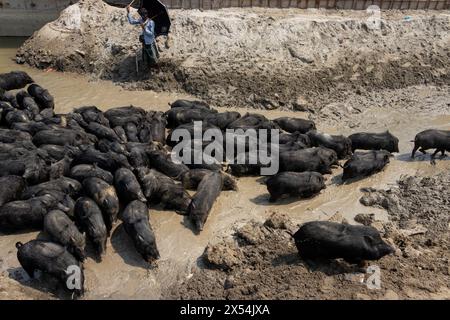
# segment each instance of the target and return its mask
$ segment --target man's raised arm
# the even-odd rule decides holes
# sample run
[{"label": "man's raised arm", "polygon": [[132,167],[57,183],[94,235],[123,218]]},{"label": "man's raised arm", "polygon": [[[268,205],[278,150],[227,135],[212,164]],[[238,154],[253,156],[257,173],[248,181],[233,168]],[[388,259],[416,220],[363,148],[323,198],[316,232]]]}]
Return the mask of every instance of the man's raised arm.
[{"label": "man's raised arm", "polygon": [[128,22],[133,25],[141,24],[142,23],[141,19],[136,19],[131,16],[130,7],[130,5],[129,5],[126,7],[127,13]]}]

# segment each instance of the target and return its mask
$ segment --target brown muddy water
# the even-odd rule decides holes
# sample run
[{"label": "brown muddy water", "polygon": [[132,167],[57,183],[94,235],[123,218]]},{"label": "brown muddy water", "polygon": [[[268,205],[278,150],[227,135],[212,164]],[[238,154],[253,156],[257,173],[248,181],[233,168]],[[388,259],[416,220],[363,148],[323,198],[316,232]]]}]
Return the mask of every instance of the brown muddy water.
[{"label": "brown muddy water", "polygon": [[[358,131],[379,131],[388,129],[400,139],[400,151],[383,172],[362,180],[344,185],[340,184],[341,169],[335,169],[333,175],[327,176],[327,188],[315,198],[301,201],[282,201],[277,204],[269,204],[267,191],[260,178],[241,178],[238,184],[239,192],[224,191],[215,204],[202,233],[196,236],[185,222],[185,218],[173,212],[151,209],[150,218],[155,231],[161,258],[156,268],[149,269],[136,252],[120,224],[114,231],[108,245],[108,253],[100,264],[89,257],[85,263],[86,289],[85,299],[163,299],[162,292],[178,280],[192,276],[191,270],[196,264],[206,245],[221,236],[228,234],[251,219],[262,221],[274,210],[286,213],[296,222],[328,218],[337,213],[351,221],[357,213],[376,213],[380,219],[387,219],[386,213],[382,210],[362,206],[358,201],[362,194],[360,187],[384,187],[394,184],[401,175],[408,174],[427,175],[450,169],[450,159],[438,160],[436,166],[430,166],[429,156],[420,156],[414,161],[409,160],[414,134],[427,128],[450,129],[450,111],[443,109],[441,114],[421,112],[406,112],[392,104],[388,112],[381,112],[377,109],[364,111],[359,120],[361,125],[357,128],[334,126],[318,123],[319,129],[331,133],[349,134]],[[186,94],[145,91],[126,91],[110,82],[94,80],[82,75],[36,70],[23,65],[17,65],[13,60],[16,51],[25,38],[0,38],[0,73],[15,70],[23,70],[29,73],[36,82],[48,89],[55,96],[57,112],[70,112],[75,106],[94,105],[104,110],[109,108],[133,104],[147,109],[166,110],[169,102],[179,98],[189,98]],[[17,262],[15,244],[18,240],[24,242],[35,238],[39,233],[0,236],[0,283],[5,285],[0,291],[7,294],[0,297],[29,299],[40,298],[57,298],[43,288],[29,281]],[[417,88],[417,96],[424,95],[415,103],[433,103],[435,91],[425,87]],[[307,116],[298,112],[257,110],[271,119],[284,115]],[[436,99],[448,98],[448,91]],[[242,112],[249,110],[237,109]]]}]

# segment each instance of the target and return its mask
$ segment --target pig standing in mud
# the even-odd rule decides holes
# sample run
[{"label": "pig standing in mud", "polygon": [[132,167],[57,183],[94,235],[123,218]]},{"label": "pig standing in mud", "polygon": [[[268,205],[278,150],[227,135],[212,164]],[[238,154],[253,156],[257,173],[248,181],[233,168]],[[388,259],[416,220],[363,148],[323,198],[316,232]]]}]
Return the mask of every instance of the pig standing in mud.
[{"label": "pig standing in mud", "polygon": [[79,260],[82,261],[85,259],[85,236],[79,232],[74,222],[63,212],[59,210],[53,210],[48,213],[44,218],[44,231],[49,234],[52,240],[62,245]]},{"label": "pig standing in mud", "polygon": [[122,214],[122,218],[125,230],[132,239],[136,249],[141,255],[144,260],[151,263],[160,257],[159,252],[157,248],[155,236],[149,221],[149,217],[148,208],[146,204],[138,200],[136,200],[129,203]]},{"label": "pig standing in mud", "polygon": [[[34,277],[35,271],[39,270],[56,278],[66,290],[70,290],[77,296],[81,296],[84,292],[84,274],[82,264],[62,246],[58,244],[46,241],[37,240],[33,240],[24,244],[19,242],[15,245],[18,250],[17,257],[21,265],[30,277]],[[75,268],[79,269],[79,278],[74,281],[71,281],[71,275],[73,275],[69,272]],[[68,288],[68,283],[74,284],[74,288]]]},{"label": "pig standing in mud", "polygon": [[117,196],[116,192],[113,186],[98,178],[92,177],[93,178],[88,178],[83,181],[83,185],[85,193],[91,198],[95,201],[102,211],[104,220],[109,234],[115,221],[117,220],[117,216],[119,211],[119,200]]},{"label": "pig standing in mud", "polygon": [[375,228],[368,226],[356,226],[327,221],[314,221],[303,224],[300,228],[293,236],[299,253],[302,258],[311,259],[334,259],[341,258],[350,263],[359,263],[365,260],[377,260],[386,255],[393,253],[392,247],[382,240],[379,233]]},{"label": "pig standing in mud", "polygon": [[284,195],[295,196],[305,198],[313,196],[325,188],[324,179],[320,173],[306,171],[308,172],[281,172],[269,178],[266,182],[268,190],[270,194],[270,202],[278,201],[277,200]]},{"label": "pig standing in mud", "polygon": [[204,177],[198,186],[197,191],[192,200],[190,204],[188,209],[188,213],[189,217],[193,223],[197,231],[202,231],[211,209],[215,201],[220,194],[222,190],[223,186],[223,179],[221,173],[217,172],[212,172],[204,176]]},{"label": "pig standing in mud", "polygon": [[369,150],[385,150],[391,152],[399,152],[398,144],[400,140],[388,131],[386,131],[382,133],[357,133],[353,134],[348,137],[351,141],[352,151],[353,152],[358,149]]},{"label": "pig standing in mud", "polygon": [[97,204],[91,199],[86,197],[82,197],[76,201],[74,211],[75,221],[80,230],[86,232],[88,238],[92,243],[97,254],[101,260],[102,255],[106,252],[106,245],[108,233],[101,211]]},{"label": "pig standing in mud", "polygon": [[125,168],[121,168],[116,171],[114,179],[114,184],[120,199],[128,203],[134,200],[138,200],[142,202],[146,202],[147,201],[141,189],[141,187],[134,174],[131,170]]},{"label": "pig standing in mud", "polygon": [[162,203],[165,209],[172,209],[181,214],[186,214],[189,205],[191,201],[191,198],[182,185],[178,184],[171,178],[153,169],[149,169],[146,167],[141,167],[137,169],[137,174],[142,186],[144,194],[150,203]]},{"label": "pig standing in mud", "polygon": [[425,154],[427,149],[436,149],[431,158],[431,163],[435,165],[435,158],[436,154],[440,151],[443,157],[445,155],[445,151],[450,151],[450,130],[440,130],[430,129],[421,132],[416,135],[414,141],[414,147],[412,151],[411,158],[414,158],[416,151],[418,150]]}]

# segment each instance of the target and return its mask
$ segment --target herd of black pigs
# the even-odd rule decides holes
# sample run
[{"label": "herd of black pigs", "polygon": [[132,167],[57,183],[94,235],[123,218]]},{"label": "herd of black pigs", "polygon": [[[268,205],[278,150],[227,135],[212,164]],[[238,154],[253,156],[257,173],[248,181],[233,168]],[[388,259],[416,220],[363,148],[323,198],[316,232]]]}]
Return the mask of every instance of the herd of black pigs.
[{"label": "herd of black pigs", "polygon": [[[203,102],[183,100],[174,101],[167,112],[147,111],[138,107],[130,106],[108,109],[105,113],[94,106],[83,106],[67,114],[58,114],[54,112],[55,102],[51,94],[32,80],[25,72],[15,71],[0,75],[0,210],[0,232],[5,234],[43,230],[50,240],[33,240],[25,244],[17,243],[17,257],[24,270],[32,277],[37,270],[56,277],[65,287],[70,266],[77,266],[83,271],[83,262],[86,257],[86,241],[90,241],[99,262],[106,251],[108,239],[115,224],[120,220],[142,258],[152,264],[159,258],[156,238],[149,220],[149,206],[158,206],[188,216],[194,233],[201,232],[215,201],[223,190],[237,190],[236,176],[259,175],[265,165],[259,162],[245,163],[223,159],[192,164],[172,161],[171,149],[180,141],[171,137],[175,129],[186,129],[191,135],[194,143],[194,121],[202,121],[202,130],[213,128],[224,132],[228,129],[279,129],[278,144],[267,141],[269,153],[277,148],[279,171],[265,180],[271,201],[277,201],[283,197],[308,198],[318,194],[325,186],[324,175],[340,165],[343,169],[342,181],[360,179],[380,171],[388,164],[392,153],[399,152],[397,138],[388,131],[380,133],[356,133],[347,137],[318,132],[313,121],[298,118],[284,117],[271,120],[258,113],[219,112]],[[350,263],[379,259],[393,250],[373,227],[352,225],[326,221],[314,221],[303,224],[293,237],[301,258],[341,258]],[[435,149],[430,161],[434,164],[437,152],[450,151],[450,131],[429,129],[415,135],[412,158],[417,150],[425,153],[427,149]],[[77,297],[84,293],[84,275],[81,271],[81,288],[70,289]],[[240,150],[244,150],[246,160],[252,151],[247,140]],[[202,148],[206,147],[205,141],[200,141]],[[347,159],[342,166],[338,160]],[[196,190],[192,197],[188,190]],[[193,145],[189,152],[196,153]]]}]

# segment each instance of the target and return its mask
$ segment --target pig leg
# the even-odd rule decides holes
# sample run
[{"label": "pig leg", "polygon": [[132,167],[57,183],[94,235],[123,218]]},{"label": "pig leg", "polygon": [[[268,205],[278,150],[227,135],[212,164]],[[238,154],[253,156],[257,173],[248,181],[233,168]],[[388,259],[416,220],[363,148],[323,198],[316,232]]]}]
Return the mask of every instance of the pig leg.
[{"label": "pig leg", "polygon": [[431,163],[432,165],[436,165],[435,158],[436,154],[440,151],[441,151],[440,149],[436,149],[434,153],[432,154],[431,159]]},{"label": "pig leg", "polygon": [[422,147],[418,150],[424,154],[427,154],[424,148]]},{"label": "pig leg", "polygon": [[412,151],[411,158],[414,158],[416,152],[419,147],[416,143],[415,143],[414,147]]}]

